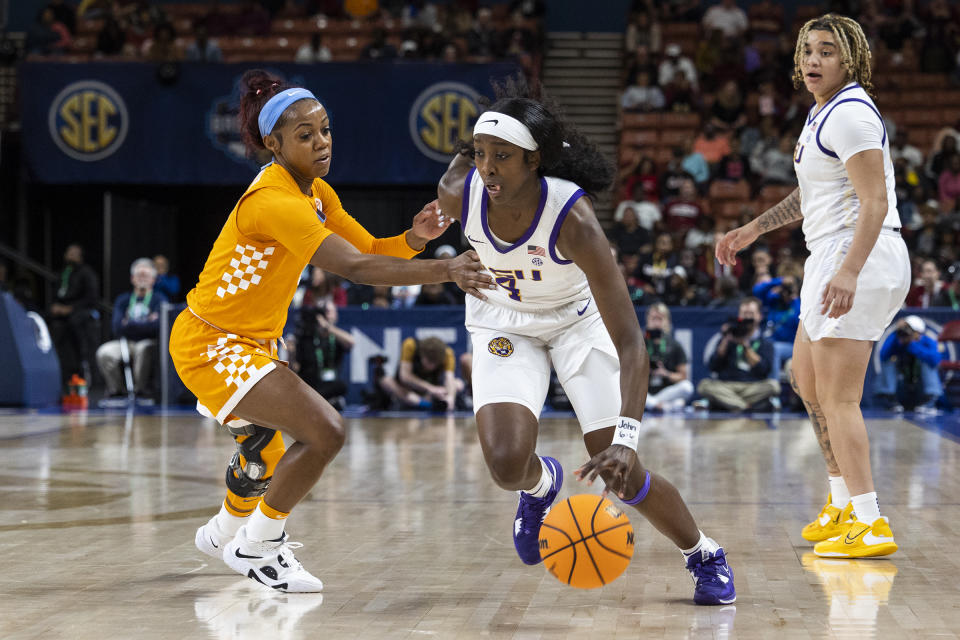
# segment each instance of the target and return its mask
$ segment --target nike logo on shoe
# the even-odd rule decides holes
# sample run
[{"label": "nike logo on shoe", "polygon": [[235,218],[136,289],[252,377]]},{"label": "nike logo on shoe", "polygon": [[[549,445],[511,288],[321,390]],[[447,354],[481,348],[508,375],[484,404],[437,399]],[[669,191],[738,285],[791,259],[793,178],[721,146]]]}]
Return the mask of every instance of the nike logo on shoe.
[{"label": "nike logo on shoe", "polygon": [[850,536],[850,532],[848,531],[845,536],[844,541],[845,544],[857,544],[857,539],[864,535],[870,528],[865,528],[852,537]]},{"label": "nike logo on shoe", "polygon": [[242,554],[238,547],[235,551],[235,556],[239,558],[246,559],[262,559],[261,556]]},{"label": "nike logo on shoe", "polygon": [[211,544],[214,548],[219,548],[219,545],[217,544],[216,543],[212,537],[210,537],[209,540]]}]

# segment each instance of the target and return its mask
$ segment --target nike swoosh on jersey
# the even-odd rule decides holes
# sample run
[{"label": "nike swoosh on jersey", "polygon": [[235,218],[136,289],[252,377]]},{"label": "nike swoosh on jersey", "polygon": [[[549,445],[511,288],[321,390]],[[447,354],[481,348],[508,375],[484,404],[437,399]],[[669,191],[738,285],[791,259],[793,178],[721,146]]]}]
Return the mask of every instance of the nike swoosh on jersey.
[{"label": "nike swoosh on jersey", "polygon": [[582,316],[585,312],[589,306],[591,301],[589,299],[586,304],[582,309],[578,310],[577,311],[578,316]]},{"label": "nike swoosh on jersey", "polygon": [[485,242],[481,240],[475,239],[468,235],[466,236],[469,242],[480,244],[485,244]]}]

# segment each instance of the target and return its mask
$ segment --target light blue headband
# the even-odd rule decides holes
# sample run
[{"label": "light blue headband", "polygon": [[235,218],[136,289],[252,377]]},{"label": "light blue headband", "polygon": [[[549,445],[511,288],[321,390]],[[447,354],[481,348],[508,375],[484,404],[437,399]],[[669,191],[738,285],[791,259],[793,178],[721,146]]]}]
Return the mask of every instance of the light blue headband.
[{"label": "light blue headband", "polygon": [[261,136],[266,136],[270,134],[277,121],[288,106],[297,101],[304,99],[311,99],[319,102],[312,92],[306,89],[300,88],[295,88],[282,91],[272,97],[265,103],[260,112],[258,118],[258,123]]}]

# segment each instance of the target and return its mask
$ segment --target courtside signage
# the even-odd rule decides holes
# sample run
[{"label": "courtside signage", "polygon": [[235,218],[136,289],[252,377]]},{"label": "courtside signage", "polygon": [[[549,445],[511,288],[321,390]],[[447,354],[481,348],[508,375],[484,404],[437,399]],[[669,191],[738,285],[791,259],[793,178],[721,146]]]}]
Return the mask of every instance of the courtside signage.
[{"label": "courtside signage", "polygon": [[129,125],[128,111],[125,102],[112,87],[102,82],[93,80],[82,80],[68,85],[55,97],[49,108],[48,125],[50,134],[59,149],[68,156],[79,161],[94,162],[108,157],[120,148],[126,137]]}]

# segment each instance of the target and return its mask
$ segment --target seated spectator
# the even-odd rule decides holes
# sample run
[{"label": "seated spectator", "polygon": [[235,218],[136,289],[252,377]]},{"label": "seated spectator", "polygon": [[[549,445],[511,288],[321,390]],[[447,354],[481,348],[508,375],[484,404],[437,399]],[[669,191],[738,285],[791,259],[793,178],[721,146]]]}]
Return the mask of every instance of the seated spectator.
[{"label": "seated spectator", "polygon": [[706,306],[710,308],[738,307],[743,296],[739,288],[737,279],[731,275],[721,275],[714,280],[713,296]]},{"label": "seated spectator", "polygon": [[701,77],[709,80],[711,87],[713,84],[713,77],[717,67],[720,63],[721,52],[724,45],[724,40],[722,32],[718,29],[712,29],[707,32],[707,37],[701,39],[698,45],[695,56],[695,67]]},{"label": "seated spectator", "polygon": [[411,337],[403,341],[400,364],[394,377],[383,375],[377,382],[380,388],[391,396],[394,404],[402,408],[446,410],[453,410],[457,405],[457,397],[464,389],[464,382],[455,376],[456,361],[453,349],[445,344],[438,338],[432,337],[421,340]]},{"label": "seated spectator", "polygon": [[880,349],[881,373],[875,382],[874,391],[878,401],[884,408],[899,412],[905,407],[922,412],[933,412],[943,391],[938,369],[942,357],[936,341],[925,334],[926,326],[923,320],[917,316],[911,315],[897,321],[895,332],[890,333]]},{"label": "seated spectator", "polygon": [[721,329],[721,338],[709,362],[709,367],[715,377],[703,379],[697,387],[697,392],[705,398],[705,403],[698,401],[697,405],[734,411],[767,410],[775,407],[771,399],[777,397],[780,391],[780,382],[770,377],[773,358],[773,343],[762,337],[761,328],[763,320],[760,301],[751,296],[740,301],[738,317],[724,324]]},{"label": "seated spectator", "polygon": [[668,276],[660,300],[665,304],[671,306],[702,306],[706,301],[697,287],[691,285],[685,268],[678,264]]},{"label": "seated spectator", "polygon": [[764,185],[797,185],[797,180],[793,162],[794,140],[789,134],[784,134],[780,139],[778,147],[774,148],[767,148],[762,155],[757,172]]},{"label": "seated spectator", "polygon": [[200,21],[194,28],[194,41],[189,44],[185,53],[185,57],[187,61],[198,62],[222,62],[222,53],[219,47],[215,41],[210,40],[206,26]]},{"label": "seated spectator", "polygon": [[752,182],[754,178],[747,156],[742,153],[740,147],[740,140],[738,136],[731,136],[729,139],[729,151],[722,157],[717,165],[714,176],[716,179],[734,182],[738,182],[741,180]]},{"label": "seated spectator", "polygon": [[674,43],[668,45],[664,51],[665,57],[658,67],[657,76],[659,86],[666,88],[672,85],[680,75],[685,76],[694,92],[698,91],[698,76],[696,68],[691,60],[687,57],[682,55],[682,51],[680,45]]},{"label": "seated spectator", "polygon": [[711,108],[709,122],[720,132],[732,132],[737,131],[746,125],[747,121],[743,95],[740,91],[735,81],[731,80],[724,83],[717,93],[715,102]]},{"label": "seated spectator", "polygon": [[458,302],[455,296],[445,288],[444,283],[431,283],[421,285],[421,290],[414,303],[415,306],[450,305],[456,305]]},{"label": "seated spectator", "polygon": [[126,34],[118,20],[117,20],[112,13],[105,19],[103,26],[97,35],[96,54],[104,56],[116,56],[123,53],[126,40]]},{"label": "seated spectator", "polygon": [[760,83],[757,104],[757,115],[761,118],[771,117],[772,118],[782,118],[786,110],[786,106],[782,98],[777,94],[775,85],[773,81],[768,79]]},{"label": "seated spectator", "polygon": [[941,272],[935,260],[927,259],[922,261],[920,276],[917,282],[908,293],[905,303],[906,307],[928,308],[933,307],[953,307],[952,292],[948,284],[941,280]]},{"label": "seated spectator", "polygon": [[685,74],[679,74],[671,84],[664,88],[665,106],[668,111],[676,113],[688,113],[693,112],[699,109],[699,101],[695,90],[688,79]]},{"label": "seated spectator", "polygon": [[163,294],[168,300],[172,301],[176,300],[179,295],[181,287],[179,277],[175,274],[170,273],[169,268],[169,260],[163,254],[157,254],[153,259],[154,265],[157,273],[156,277],[155,290]]},{"label": "seated spectator", "polygon": [[933,154],[928,162],[927,175],[935,181],[939,180],[939,176],[947,166],[951,157],[958,155],[957,146],[957,139],[951,135],[946,135],[941,138],[939,150]]},{"label": "seated spectator", "polygon": [[[624,168],[620,175],[623,182],[623,197],[627,199],[631,198],[635,201],[642,201],[659,202],[659,178],[656,167],[652,159],[639,153],[633,157],[631,164]],[[636,191],[638,184],[642,187],[644,197],[640,198]]]},{"label": "seated spectator", "polygon": [[644,44],[638,44],[634,52],[630,57],[626,66],[625,86],[635,84],[638,76],[641,72],[647,72],[652,78],[656,74],[657,68],[651,54],[648,46]]},{"label": "seated spectator", "polygon": [[153,37],[145,42],[143,46],[144,57],[153,62],[175,62],[181,60],[183,56],[176,42],[176,34],[172,24],[168,22],[164,22],[157,25],[154,29]]},{"label": "seated spectator", "polygon": [[687,182],[691,184],[695,184],[694,176],[688,171],[683,166],[684,151],[682,147],[673,148],[672,157],[660,179],[660,187],[659,191],[661,198],[665,201],[679,196],[683,184]]},{"label": "seated spectator", "polygon": [[678,265],[684,269],[688,286],[696,295],[690,297],[698,305],[705,305],[709,300],[709,291],[712,283],[712,279],[702,268],[702,256],[698,254],[695,249],[685,248],[680,251]]},{"label": "seated spectator", "polygon": [[[444,289],[454,301],[450,304],[464,304],[466,293],[453,282],[447,282],[443,284]],[[453,246],[448,244],[444,244],[436,248],[434,252],[434,259],[442,260],[455,258],[459,253]]]},{"label": "seated spectator", "polygon": [[941,173],[938,180],[938,194],[940,205],[944,210],[949,211],[954,209],[960,197],[960,155],[953,155],[949,159],[945,168]]},{"label": "seated spectator", "polygon": [[702,214],[696,218],[695,227],[687,231],[684,242],[684,247],[695,251],[703,247],[712,247],[715,241],[715,222],[713,218],[706,214]]},{"label": "seated spectator", "polygon": [[637,255],[651,251],[652,237],[650,230],[640,225],[635,208],[628,205],[622,209],[618,208],[620,216],[615,218],[615,226],[610,230],[609,237],[621,255],[626,254]]},{"label": "seated spectator", "polygon": [[321,32],[317,31],[312,34],[310,43],[304,43],[297,51],[295,57],[295,62],[302,64],[328,62],[332,60],[332,54],[329,48],[323,44],[323,36]]},{"label": "seated spectator", "polygon": [[[337,326],[338,318],[338,310],[331,297],[307,298],[300,308],[295,337],[295,353],[299,376],[340,412],[345,408],[345,398],[348,386],[341,373],[343,360],[353,347],[355,340],[349,332]],[[314,268],[314,272],[324,273],[322,269]]]},{"label": "seated spectator", "polygon": [[47,6],[53,13],[56,21],[64,25],[71,35],[75,35],[77,30],[76,20],[76,11],[72,5],[63,0],[49,0]]},{"label": "seated spectator", "polygon": [[916,254],[929,256],[935,253],[938,243],[938,238],[940,231],[938,227],[939,211],[937,200],[928,200],[918,207],[920,222],[919,227],[909,240],[908,247]]},{"label": "seated spectator", "polygon": [[693,150],[702,155],[709,165],[713,166],[717,164],[729,153],[731,149],[729,140],[730,136],[726,134],[720,134],[715,126],[708,122],[703,128],[698,136],[694,141]]},{"label": "seated spectator", "polygon": [[422,285],[400,285],[389,287],[391,301],[390,308],[397,309],[403,309],[413,307],[422,289]]},{"label": "seated spectator", "polygon": [[250,36],[265,36],[270,33],[271,25],[271,20],[269,12],[255,0],[243,0],[239,11],[234,14],[233,19],[233,35]]},{"label": "seated spectator", "polygon": [[631,198],[621,201],[614,212],[614,222],[619,223],[623,218],[627,209],[632,209],[636,218],[638,225],[651,232],[662,218],[662,213],[656,201],[648,198],[647,185],[641,182],[635,182],[632,187]]},{"label": "seated spectator", "polygon": [[466,36],[469,55],[482,60],[490,60],[499,56],[499,37],[492,20],[492,10],[488,7],[480,7],[477,11],[475,20]]},{"label": "seated spectator", "polygon": [[63,381],[69,380],[73,374],[78,374],[90,384],[94,351],[99,339],[99,313],[96,308],[99,292],[98,279],[92,268],[84,263],[82,247],[76,244],[70,244],[64,252],[65,265],[60,275],[60,283],[48,312],[47,324],[60,361],[61,371]]},{"label": "seated spectator", "polygon": [[633,11],[625,34],[625,51],[634,51],[638,45],[645,45],[651,51],[657,54],[661,49],[662,43],[661,26],[652,12],[645,10]]},{"label": "seated spectator", "polygon": [[664,232],[657,235],[652,252],[640,257],[639,275],[644,285],[644,290],[649,294],[662,295],[666,288],[666,282],[677,265],[677,257],[674,251],[673,237],[670,233]]},{"label": "seated spectator", "polygon": [[772,376],[779,379],[783,362],[792,358],[793,346],[799,324],[800,310],[800,284],[793,275],[785,275],[754,285],[752,294],[762,301],[764,312],[768,320],[768,334],[774,345],[774,357],[772,365]]},{"label": "seated spectator", "polygon": [[721,0],[720,4],[712,6],[705,12],[702,22],[705,31],[716,29],[720,30],[726,39],[738,39],[746,32],[750,25],[747,14],[737,6],[735,0]]},{"label": "seated spectator", "polygon": [[694,388],[688,377],[688,357],[683,348],[672,336],[672,324],[670,309],[664,303],[655,303],[649,306],[646,315],[645,340],[650,362],[649,386],[646,401],[646,410],[676,411],[683,408],[688,400],[693,396]]},{"label": "seated spectator", "polygon": [[684,170],[692,176],[698,188],[704,188],[708,183],[710,176],[710,167],[706,160],[702,154],[694,150],[694,140],[691,136],[684,140],[682,148],[683,156],[681,165]]},{"label": "seated spectator", "polygon": [[37,15],[36,21],[27,34],[26,47],[27,53],[43,55],[57,55],[68,51],[72,44],[72,37],[68,28],[62,22],[58,21],[52,8],[44,7]]},{"label": "seated spectator", "polygon": [[890,147],[891,157],[893,161],[904,158],[909,166],[916,171],[921,170],[924,165],[924,160],[923,153],[916,147],[910,144],[908,131],[903,127],[899,127]]},{"label": "seated spectator", "polygon": [[[130,269],[133,291],[121,294],[114,301],[112,324],[113,339],[102,344],[96,351],[96,360],[105,383],[105,404],[110,404],[111,399],[123,399],[132,392],[141,400],[152,400],[152,376],[155,364],[159,332],[159,316],[162,303],[167,300],[163,294],[154,290],[157,272],[153,262],[148,258],[141,258],[133,262]],[[124,369],[127,365],[131,367],[134,389],[126,389]],[[130,362],[124,362],[124,350]],[[121,343],[127,341],[126,347]]]},{"label": "seated spectator", "polygon": [[624,111],[631,112],[639,112],[658,111],[663,109],[665,105],[664,95],[659,87],[651,84],[650,74],[646,71],[639,71],[635,80],[635,83],[627,87],[621,98],[621,105]]},{"label": "seated spectator", "polygon": [[361,51],[361,58],[371,60],[389,60],[397,57],[397,52],[395,47],[387,41],[387,34],[384,29],[379,28],[374,31],[372,41]]},{"label": "seated spectator", "polygon": [[663,211],[664,226],[674,232],[681,238],[689,230],[696,226],[696,220],[706,214],[691,183],[687,182],[681,186],[680,193],[676,198],[669,199],[664,206]]}]

